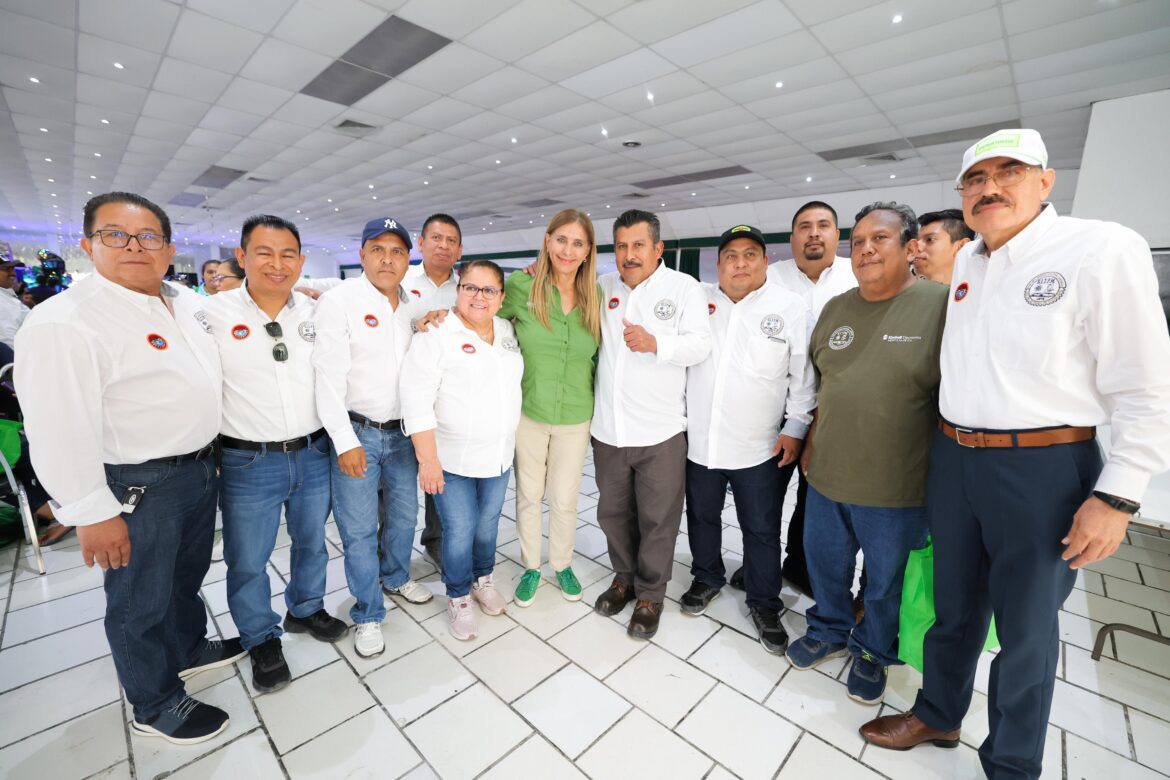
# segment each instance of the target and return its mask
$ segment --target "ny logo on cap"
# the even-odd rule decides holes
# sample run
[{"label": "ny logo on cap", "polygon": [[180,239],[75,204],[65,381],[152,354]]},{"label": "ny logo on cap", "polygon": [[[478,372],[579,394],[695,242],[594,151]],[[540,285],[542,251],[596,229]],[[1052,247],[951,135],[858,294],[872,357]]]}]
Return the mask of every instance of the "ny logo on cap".
[{"label": "ny logo on cap", "polygon": [[386,219],[384,223],[384,227],[391,230],[398,229],[395,221],[391,219]]}]

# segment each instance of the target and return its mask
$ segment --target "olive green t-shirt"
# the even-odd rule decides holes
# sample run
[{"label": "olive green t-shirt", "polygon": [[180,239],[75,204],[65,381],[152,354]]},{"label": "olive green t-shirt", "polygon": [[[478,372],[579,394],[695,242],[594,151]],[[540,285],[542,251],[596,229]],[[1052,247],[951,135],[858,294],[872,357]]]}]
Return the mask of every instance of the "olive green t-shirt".
[{"label": "olive green t-shirt", "polygon": [[913,284],[893,298],[878,302],[866,302],[855,288],[828,301],[811,336],[810,353],[818,378],[818,407],[807,479],[821,493],[835,502],[891,508],[925,505],[925,483],[932,433],[938,423],[937,392],[940,380],[940,347],[949,289],[942,285]]}]

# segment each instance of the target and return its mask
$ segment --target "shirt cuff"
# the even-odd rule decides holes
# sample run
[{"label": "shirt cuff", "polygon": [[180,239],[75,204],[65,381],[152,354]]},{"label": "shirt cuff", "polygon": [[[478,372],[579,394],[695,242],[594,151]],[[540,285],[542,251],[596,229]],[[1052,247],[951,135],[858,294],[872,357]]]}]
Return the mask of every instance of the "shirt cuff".
[{"label": "shirt cuff", "polygon": [[781,434],[797,439],[804,440],[807,435],[809,424],[793,418],[789,418],[785,422],[781,430]]},{"label": "shirt cuff", "polygon": [[1151,475],[1143,471],[1117,463],[1110,462],[1105,464],[1095,486],[1095,490],[1135,502],[1140,503],[1151,479]]},{"label": "shirt cuff", "polygon": [[108,486],[103,485],[91,493],[75,501],[54,508],[54,515],[62,525],[77,526],[90,525],[105,521],[121,514],[122,510],[121,501],[116,498]]},{"label": "shirt cuff", "polygon": [[660,364],[667,364],[671,362],[675,352],[676,342],[674,334],[664,334],[660,335],[655,335],[656,343],[656,362]]},{"label": "shirt cuff", "polygon": [[413,417],[403,417],[403,424],[404,433],[409,436],[418,433],[437,428],[437,421],[433,414]]},{"label": "shirt cuff", "polygon": [[338,455],[362,446],[360,441],[353,430],[352,425],[348,425],[343,428],[328,431],[331,440],[335,450]]}]

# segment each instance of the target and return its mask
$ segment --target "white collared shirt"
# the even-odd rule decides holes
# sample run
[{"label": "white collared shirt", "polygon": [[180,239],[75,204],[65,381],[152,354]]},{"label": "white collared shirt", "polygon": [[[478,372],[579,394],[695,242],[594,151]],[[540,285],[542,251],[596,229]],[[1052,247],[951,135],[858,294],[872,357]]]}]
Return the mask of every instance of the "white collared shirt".
[{"label": "white collared shirt", "polygon": [[[616,272],[601,276],[598,281],[602,289],[601,342],[595,390],[595,405],[591,434],[603,443],[618,447],[643,447],[658,444],[686,429],[686,369],[704,360],[711,351],[711,336],[705,296],[697,281],[689,275],[670,269],[660,262],[657,268],[635,288],[630,289]],[[644,327],[657,340],[657,353],[635,353],[626,346],[623,335],[625,328],[623,320]]]},{"label": "white collared shirt", "polygon": [[516,429],[520,418],[523,362],[512,324],[498,317],[494,318],[494,336],[492,345],[485,342],[451,310],[443,322],[415,335],[403,366],[400,387],[405,432],[412,434],[434,429],[439,460],[443,470],[463,476],[482,478],[500,476],[513,465]]},{"label": "white collared shirt", "polygon": [[1139,502],[1151,476],[1170,468],[1170,343],[1149,247],[1138,233],[1115,223],[1058,216],[1049,204],[1027,227],[989,256],[981,238],[963,247],[956,260],[941,351],[940,413],[957,426],[979,429],[1019,430],[1053,426],[1112,426],[1112,449],[1095,489]]},{"label": "white collared shirt", "polygon": [[810,312],[801,297],[767,280],[764,285],[735,303],[715,284],[702,284],[707,301],[712,338],[712,352],[704,361],[687,369],[686,401],[689,460],[712,469],[740,469],[756,466],[770,459],[779,432],[797,439],[805,439],[815,405],[815,373],[807,352],[812,325]]},{"label": "white collared shirt", "polygon": [[[269,336],[264,326],[271,321],[250,296],[246,282],[240,287],[203,300],[204,310],[220,354],[223,374],[223,435],[253,442],[283,441],[308,435],[323,427],[317,413],[311,355],[316,335],[313,299],[293,291],[275,321],[281,325],[282,334],[279,339]],[[287,346],[288,360],[281,362],[274,359],[273,348],[279,342]]]},{"label": "white collared shirt", "polygon": [[363,275],[346,280],[318,300],[315,317],[317,336],[311,359],[316,372],[316,400],[318,413],[338,453],[343,453],[360,446],[348,416],[350,410],[377,422],[385,422],[402,417],[398,388],[401,367],[411,341],[413,302],[404,288],[399,286],[397,308],[392,307],[388,298]]},{"label": "white collared shirt", "polygon": [[30,311],[18,297],[13,289],[0,287],[0,342],[14,348],[15,334]]},{"label": "white collared shirt", "polygon": [[779,285],[796,293],[802,297],[812,314],[814,326],[826,303],[835,296],[857,287],[858,283],[852,269],[850,258],[836,256],[833,263],[823,270],[815,283],[800,270],[795,260],[782,260],[771,264],[768,269],[768,277]]},{"label": "white collared shirt", "polygon": [[444,310],[452,308],[455,304],[458,290],[459,278],[453,267],[449,278],[440,285],[436,285],[426,273],[423,263],[419,263],[408,268],[402,283],[418,304],[419,317],[431,310]]},{"label": "white collared shirt", "polygon": [[194,315],[204,299],[187,289],[163,282],[163,292],[175,313],[158,297],[133,292],[94,272],[32,310],[17,335],[15,381],[30,442],[32,464],[48,493],[61,505],[53,510],[59,521],[68,525],[89,525],[120,515],[123,499],[108,487],[103,464],[133,464],[195,452],[212,442],[219,431],[221,412],[220,367],[214,344]]}]

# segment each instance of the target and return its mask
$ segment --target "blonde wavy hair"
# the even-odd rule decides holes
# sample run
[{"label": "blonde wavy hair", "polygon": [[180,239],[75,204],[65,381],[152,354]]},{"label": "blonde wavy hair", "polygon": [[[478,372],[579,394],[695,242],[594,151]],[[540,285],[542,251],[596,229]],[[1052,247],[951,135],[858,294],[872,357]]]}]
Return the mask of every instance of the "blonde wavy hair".
[{"label": "blonde wavy hair", "polygon": [[[597,343],[600,339],[600,298],[597,288],[595,230],[590,218],[576,209],[565,209],[555,214],[546,228],[546,236],[550,236],[558,229],[572,222],[581,226],[585,232],[589,243],[589,254],[578,268],[575,281],[576,305],[580,309],[582,321]],[[530,297],[532,311],[544,327],[551,330],[549,315],[553,277],[552,265],[546,241],[542,241],[538,255]]]}]

